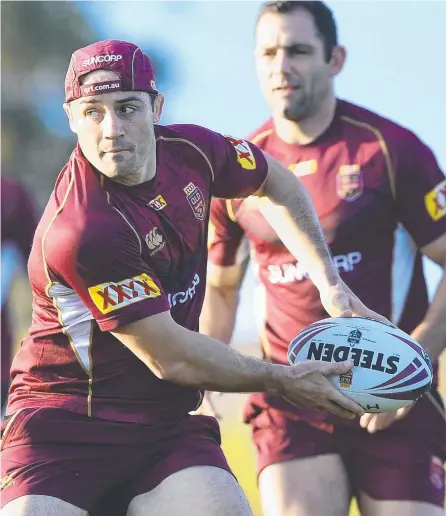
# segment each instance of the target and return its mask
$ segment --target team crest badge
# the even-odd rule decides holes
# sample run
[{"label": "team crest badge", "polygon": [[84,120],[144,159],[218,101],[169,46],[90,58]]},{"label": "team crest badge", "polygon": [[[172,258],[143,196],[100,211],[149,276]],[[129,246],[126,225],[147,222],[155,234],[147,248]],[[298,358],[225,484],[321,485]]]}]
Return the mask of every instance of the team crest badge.
[{"label": "team crest badge", "polygon": [[195,216],[197,219],[202,220],[204,219],[206,211],[206,204],[205,200],[201,191],[194,183],[190,182],[183,190]]},{"label": "team crest badge", "polygon": [[340,198],[346,201],[351,202],[359,198],[363,192],[363,176],[359,165],[355,164],[353,165],[347,165],[341,166],[337,175],[336,180],[337,193]]}]

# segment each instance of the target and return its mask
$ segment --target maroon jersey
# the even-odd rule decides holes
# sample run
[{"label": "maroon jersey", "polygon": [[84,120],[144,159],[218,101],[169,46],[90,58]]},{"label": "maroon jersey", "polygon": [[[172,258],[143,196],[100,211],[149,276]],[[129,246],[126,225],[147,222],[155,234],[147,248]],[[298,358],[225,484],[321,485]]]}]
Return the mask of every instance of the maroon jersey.
[{"label": "maroon jersey", "polygon": [[8,309],[8,296],[10,284],[14,277],[14,272],[21,262],[25,268],[31,248],[34,234],[37,223],[34,204],[24,187],[10,178],[1,177],[1,223],[2,267],[2,295],[1,318],[1,369],[2,401],[7,392],[7,387],[9,383],[9,373],[11,361],[12,341],[12,333],[9,326]]},{"label": "maroon jersey", "polygon": [[207,255],[207,229],[211,195],[225,198],[248,196],[258,189],[266,178],[267,166],[261,151],[241,140],[223,136],[197,126],[156,127],[157,147],[157,167],[154,179],[136,186],[124,186],[111,181],[93,169],[77,147],[60,175],[37,230],[29,264],[29,273],[34,295],[33,323],[30,333],[13,363],[12,372],[13,379],[7,412],[11,413],[22,407],[52,406],[111,420],[152,423],[175,421],[197,407],[201,403],[202,392],[159,379],[136,356],[109,333],[121,326],[170,309],[175,322],[196,332],[205,290]]},{"label": "maroon jersey", "polygon": [[[342,278],[367,306],[390,319],[409,334],[423,318],[428,306],[427,292],[419,249],[446,233],[446,181],[431,151],[414,134],[398,125],[367,110],[343,101],[338,101],[335,117],[328,130],[315,141],[307,145],[291,145],[281,141],[275,132],[272,120],[267,121],[250,139],[297,175],[309,191],[331,250],[334,262]],[[327,316],[321,303],[318,291],[300,265],[283,245],[276,234],[256,208],[256,200],[214,200],[211,211],[212,230],[208,258],[217,265],[230,266],[243,257],[241,243],[247,236],[263,293],[255,298],[262,301],[262,340],[264,356],[276,363],[287,363],[287,345],[303,327]]]}]

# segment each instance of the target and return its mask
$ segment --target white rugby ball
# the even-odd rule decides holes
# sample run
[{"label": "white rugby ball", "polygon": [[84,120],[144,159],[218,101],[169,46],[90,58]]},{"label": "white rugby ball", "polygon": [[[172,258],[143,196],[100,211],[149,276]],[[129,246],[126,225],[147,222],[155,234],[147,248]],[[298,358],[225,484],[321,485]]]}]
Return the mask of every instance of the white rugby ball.
[{"label": "white rugby ball", "polygon": [[355,363],[351,371],[343,375],[330,375],[329,379],[343,394],[358,403],[366,412],[375,413],[395,411],[412,403],[423,395],[431,387],[433,376],[431,360],[422,347],[406,333],[396,327],[366,318],[352,317],[354,318],[328,318],[312,324],[300,332],[289,345],[288,354],[288,362],[292,365],[305,360],[319,360],[329,362],[338,362],[350,359]]}]

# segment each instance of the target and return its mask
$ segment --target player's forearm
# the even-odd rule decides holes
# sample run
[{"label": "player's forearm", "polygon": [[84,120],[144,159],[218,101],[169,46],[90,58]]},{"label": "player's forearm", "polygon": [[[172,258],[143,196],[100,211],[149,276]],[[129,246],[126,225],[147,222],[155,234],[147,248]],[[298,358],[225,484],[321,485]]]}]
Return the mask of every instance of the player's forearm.
[{"label": "player's forearm", "polygon": [[332,262],[330,251],[315,211],[310,197],[302,183],[288,171],[284,172],[279,172],[276,179],[266,180],[262,194],[267,198],[259,198],[259,209],[292,254],[299,261],[319,290],[323,289],[330,285],[334,285],[339,279],[338,273]]},{"label": "player's forearm", "polygon": [[215,287],[208,284],[206,288],[206,294],[200,318],[200,332],[226,344],[230,343],[234,329],[239,298],[239,292],[238,288],[230,287]]},{"label": "player's forearm", "polygon": [[167,379],[185,386],[211,391],[226,392],[280,392],[279,370],[285,366],[277,366],[256,358],[243,355],[210,337],[192,332],[188,332],[188,345],[184,347],[184,352],[166,372]]},{"label": "player's forearm", "polygon": [[438,286],[436,293],[422,323],[412,332],[412,336],[422,345],[433,361],[436,361],[446,347],[446,275],[444,272],[443,277]]},{"label": "player's forearm", "polygon": [[169,313],[165,312],[128,325],[112,333],[125,345],[160,378],[185,386],[204,390],[224,392],[254,392],[263,391],[281,393],[281,379],[284,375],[280,373],[286,366],[272,364],[259,359],[242,355],[224,344],[205,335],[185,329],[173,321]]}]

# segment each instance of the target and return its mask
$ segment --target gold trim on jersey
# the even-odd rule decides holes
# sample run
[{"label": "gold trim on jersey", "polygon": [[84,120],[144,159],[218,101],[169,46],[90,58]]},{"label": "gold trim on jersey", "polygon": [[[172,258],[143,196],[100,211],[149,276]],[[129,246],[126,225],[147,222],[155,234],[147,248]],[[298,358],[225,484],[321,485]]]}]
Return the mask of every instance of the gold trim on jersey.
[{"label": "gold trim on jersey", "polygon": [[256,135],[250,140],[249,141],[254,144],[256,144],[261,140],[272,133],[273,131],[273,129],[268,129]]},{"label": "gold trim on jersey", "polygon": [[344,115],[341,115],[341,120],[356,126],[367,130],[373,133],[377,139],[379,143],[385,160],[388,177],[393,200],[396,200],[396,195],[395,176],[388,147],[385,139],[383,135],[379,129],[372,125],[368,123],[357,120]]},{"label": "gold trim on jersey", "polygon": [[227,213],[229,217],[232,222],[237,222],[237,218],[233,210],[232,205],[232,199],[226,199],[226,205]]},{"label": "gold trim on jersey", "polygon": [[215,178],[214,170],[210,161],[202,149],[201,149],[196,145],[192,142],[186,139],[182,138],[174,138],[168,137],[160,136],[156,138],[156,142],[160,140],[169,141],[185,142],[186,143],[190,145],[198,151],[203,157],[209,166],[212,178],[212,182],[214,182]]},{"label": "gold trim on jersey", "polygon": [[131,229],[135,235],[139,243],[140,255],[142,255],[142,252],[143,248],[141,239],[137,231],[136,230],[122,212],[111,203],[110,199],[110,195],[108,191],[105,191],[108,204],[119,214]]},{"label": "gold trim on jersey", "polygon": [[[93,365],[90,361],[90,371],[85,369],[72,340],[63,323],[61,311],[57,305],[56,298],[50,295],[49,291],[52,285],[58,283],[51,280],[47,263],[45,256],[45,252],[44,247],[46,238],[51,228],[57,217],[63,210],[73,187],[75,179],[74,170],[74,165],[72,162],[71,167],[71,176],[67,191],[59,207],[50,221],[42,237],[41,249],[45,275],[48,281],[45,290],[47,297],[51,299],[53,305],[56,309],[59,323],[61,326],[63,334],[67,336],[76,358],[84,371],[86,372],[89,377],[89,384],[87,402],[87,412],[89,417],[91,417],[92,378],[92,371]],[[91,338],[92,332],[90,332],[90,348],[91,346]],[[74,162],[74,156],[70,159]]]},{"label": "gold trim on jersey", "polygon": [[264,324],[262,327],[260,334],[260,338],[263,352],[265,360],[270,361],[271,359],[271,349],[272,347],[270,342],[267,336],[266,327],[266,320]]}]

